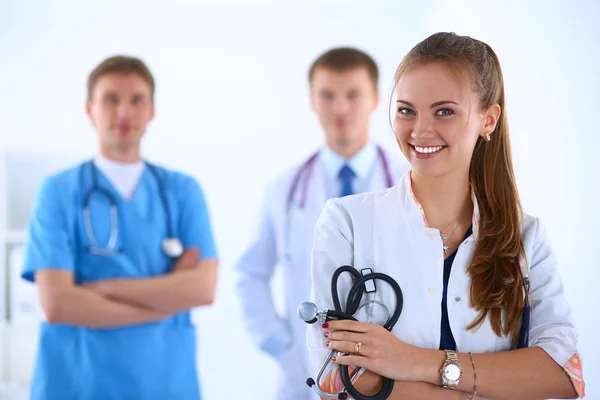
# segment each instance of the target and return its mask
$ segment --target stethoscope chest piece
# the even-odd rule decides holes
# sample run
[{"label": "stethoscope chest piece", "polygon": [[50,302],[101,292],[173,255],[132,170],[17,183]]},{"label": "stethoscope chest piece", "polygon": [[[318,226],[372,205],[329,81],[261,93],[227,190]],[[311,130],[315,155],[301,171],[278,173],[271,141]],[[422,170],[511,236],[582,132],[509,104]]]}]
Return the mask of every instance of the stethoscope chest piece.
[{"label": "stethoscope chest piece", "polygon": [[312,324],[318,321],[319,315],[319,311],[316,305],[311,302],[305,301],[300,304],[297,309],[297,313],[299,317],[307,323]]},{"label": "stethoscope chest piece", "polygon": [[[363,275],[356,269],[348,265],[337,268],[332,277],[331,288],[334,309],[320,309],[312,302],[302,302],[297,309],[297,315],[308,324],[321,323],[338,320],[350,320],[359,321],[358,317],[364,317],[364,321],[381,324],[386,330],[391,331],[399,318],[403,307],[403,293],[397,282],[390,276],[382,273],[372,272]],[[321,398],[330,399],[341,399],[352,398],[362,400],[386,400],[393,391],[394,379],[384,378],[381,390],[375,396],[363,395],[353,385],[354,378],[356,371],[351,373],[346,365],[340,366],[340,377],[345,388],[337,393],[329,393],[321,389],[321,379],[328,365],[336,353],[343,354],[331,349],[329,354],[324,361],[316,379],[310,378],[306,381],[307,385],[315,390]],[[396,302],[392,316],[387,306],[379,300],[372,299],[361,303],[362,294],[375,292],[368,289],[367,282],[371,281],[374,289],[374,280],[381,280],[389,284],[395,293]],[[347,296],[344,309],[338,295],[338,277],[345,272],[350,273],[353,283]]]},{"label": "stethoscope chest piece", "polygon": [[181,241],[177,238],[165,238],[162,243],[162,249],[164,253],[168,256],[173,258],[177,258],[182,255],[184,250]]}]

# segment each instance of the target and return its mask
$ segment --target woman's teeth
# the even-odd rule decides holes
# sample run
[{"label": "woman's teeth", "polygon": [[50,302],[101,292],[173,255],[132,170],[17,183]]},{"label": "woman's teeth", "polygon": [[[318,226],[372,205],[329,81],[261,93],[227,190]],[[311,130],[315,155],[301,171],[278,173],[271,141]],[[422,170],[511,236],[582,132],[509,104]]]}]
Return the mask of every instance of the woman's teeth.
[{"label": "woman's teeth", "polygon": [[417,152],[425,154],[430,153],[434,153],[440,151],[443,147],[444,146],[426,147],[414,146],[414,147]]}]

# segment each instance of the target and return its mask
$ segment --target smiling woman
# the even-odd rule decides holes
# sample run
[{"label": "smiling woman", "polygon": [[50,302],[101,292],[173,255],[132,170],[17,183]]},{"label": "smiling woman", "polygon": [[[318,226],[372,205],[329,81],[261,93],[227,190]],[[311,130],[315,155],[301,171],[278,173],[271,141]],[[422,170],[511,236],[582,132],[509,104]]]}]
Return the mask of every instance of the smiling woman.
[{"label": "smiling woman", "polygon": [[[416,67],[407,67],[406,71],[397,77],[397,111],[394,123],[394,133],[402,151],[418,175],[431,176],[439,176],[451,171],[464,173],[469,170],[475,143],[483,133],[492,132],[501,112],[499,104],[494,104],[484,110],[480,110],[479,104],[470,91],[464,89],[464,79],[444,63],[439,61]],[[419,160],[429,160],[424,163]]]},{"label": "smiling woman", "polygon": [[[321,214],[315,233],[312,263],[313,302],[324,308],[331,308],[330,279],[337,267],[367,260],[376,272],[388,274],[400,284],[405,298],[403,314],[391,332],[377,325],[352,321],[332,321],[322,327],[309,326],[307,342],[315,370],[332,348],[348,355],[337,356],[334,363],[366,369],[354,386],[367,396],[378,392],[382,377],[396,381],[392,399],[449,399],[480,396],[487,398],[533,399],[584,397],[584,388],[577,336],[552,249],[540,220],[523,213],[514,177],[505,109],[504,83],[499,62],[492,48],[479,40],[450,33],[436,33],[414,47],[403,60],[396,73],[397,111],[394,120],[395,139],[412,167],[401,184],[389,190],[330,200]],[[379,287],[374,298],[385,304],[395,304],[391,292]],[[335,375],[330,375],[327,385],[337,388]],[[349,289],[339,288],[342,298]]]}]

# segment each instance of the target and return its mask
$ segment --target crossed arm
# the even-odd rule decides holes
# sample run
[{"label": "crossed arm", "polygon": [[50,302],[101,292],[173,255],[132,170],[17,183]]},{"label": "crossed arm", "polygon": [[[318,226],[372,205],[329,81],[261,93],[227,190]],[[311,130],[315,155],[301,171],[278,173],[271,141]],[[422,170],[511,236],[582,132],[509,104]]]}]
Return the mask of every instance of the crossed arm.
[{"label": "crossed arm", "polygon": [[73,273],[58,269],[49,269],[38,271],[35,277],[36,283],[39,289],[41,304],[48,322],[67,324],[92,328],[108,328],[138,324],[156,321],[178,312],[198,306],[211,304],[214,300],[217,275],[217,260],[207,259],[197,262],[199,251],[192,249],[186,251],[176,262],[172,272],[162,276],[143,279],[121,279],[100,281],[84,285],[75,285]]},{"label": "crossed arm", "polygon": [[[377,325],[350,321],[334,321],[329,323],[327,329],[328,347],[346,353],[354,353],[355,343],[362,342],[362,349],[360,356],[353,355],[338,357],[335,363],[367,368],[368,371],[360,377],[355,385],[357,389],[365,394],[376,394],[381,386],[382,375],[395,379],[394,390],[390,399],[470,399],[475,385],[473,367],[468,354],[459,353],[458,357],[464,372],[456,391],[443,389],[441,375],[439,371],[445,360],[444,351],[422,349],[405,343],[383,328]],[[474,356],[477,372],[477,399],[489,398],[494,399],[522,399],[577,398],[577,394],[567,374],[542,348],[535,347],[497,353],[479,354]]]},{"label": "crossed arm", "polygon": [[[388,399],[391,400],[402,400],[406,399],[417,400],[464,400],[471,399],[473,393],[456,390],[448,390],[441,387],[426,382],[406,381],[395,381],[392,393]],[[360,392],[366,395],[374,395],[378,393],[382,384],[382,377],[370,371],[366,370],[355,384],[355,388]],[[488,398],[477,395],[476,400],[488,400]]]}]

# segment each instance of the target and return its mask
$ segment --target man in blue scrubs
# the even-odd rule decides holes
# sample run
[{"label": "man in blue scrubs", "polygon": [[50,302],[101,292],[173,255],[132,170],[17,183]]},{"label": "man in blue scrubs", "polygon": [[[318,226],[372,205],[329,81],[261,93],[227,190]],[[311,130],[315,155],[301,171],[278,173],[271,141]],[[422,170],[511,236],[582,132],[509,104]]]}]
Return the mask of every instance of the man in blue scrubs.
[{"label": "man in blue scrubs", "polygon": [[[87,113],[98,134],[100,153],[94,158],[47,178],[40,189],[30,220],[23,279],[36,282],[46,319],[41,325],[38,353],[31,391],[31,398],[49,400],[125,399],[196,400],[200,398],[196,366],[196,333],[190,317],[190,308],[213,303],[217,276],[217,257],[207,205],[201,187],[192,177],[147,163],[141,159],[140,144],[148,124],[154,116],[154,79],[145,64],[137,58],[117,56],[105,60],[92,71],[88,80]],[[166,251],[164,240],[177,238],[181,241],[180,252],[172,239]]]}]

